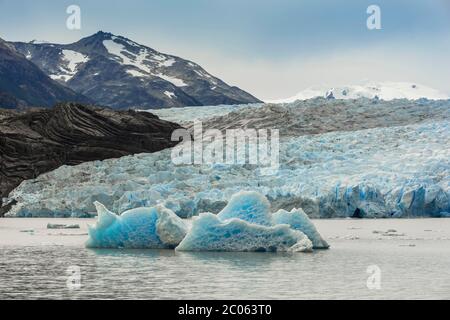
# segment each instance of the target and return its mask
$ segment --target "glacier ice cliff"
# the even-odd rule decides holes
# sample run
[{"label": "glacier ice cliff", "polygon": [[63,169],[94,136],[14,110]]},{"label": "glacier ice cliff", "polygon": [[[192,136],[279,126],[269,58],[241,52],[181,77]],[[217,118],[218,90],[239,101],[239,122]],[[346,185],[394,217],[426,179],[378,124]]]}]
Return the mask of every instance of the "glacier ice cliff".
[{"label": "glacier ice cliff", "polygon": [[351,217],[366,218],[409,217],[446,217],[450,211],[450,102],[411,101],[375,102],[369,100],[335,101],[314,100],[279,106],[268,105],[255,108],[242,108],[227,115],[211,119],[204,123],[205,128],[247,125],[256,128],[281,128],[280,170],[273,176],[258,176],[258,168],[250,165],[174,165],[171,160],[171,149],[151,154],[141,154],[110,160],[91,162],[72,167],[66,166],[23,183],[8,196],[18,202],[12,208],[8,215],[22,217],[33,216],[76,217],[95,215],[94,201],[99,201],[118,213],[134,208],[162,205],[184,219],[204,212],[219,213],[224,209],[232,195],[241,191],[255,191],[267,197],[273,211],[301,208],[311,218]]},{"label": "glacier ice cliff", "polygon": [[105,206],[97,202],[95,203],[98,213],[97,223],[93,226],[89,226],[89,239],[85,246],[92,248],[108,248],[155,249],[173,249],[179,244],[186,234],[187,227],[184,221],[177,216],[170,210],[161,206],[149,208],[139,208],[127,211],[119,216],[105,208]]}]

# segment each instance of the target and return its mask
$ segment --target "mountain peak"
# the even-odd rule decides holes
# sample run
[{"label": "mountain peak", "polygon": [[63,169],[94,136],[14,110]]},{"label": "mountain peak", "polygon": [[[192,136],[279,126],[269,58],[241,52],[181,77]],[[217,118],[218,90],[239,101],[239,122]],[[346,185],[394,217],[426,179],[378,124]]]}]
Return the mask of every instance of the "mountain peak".
[{"label": "mountain peak", "polygon": [[219,79],[210,74],[199,65],[175,56],[162,53],[124,37],[101,30],[72,44],[57,44],[47,45],[19,43],[14,43],[15,48],[30,61],[38,66],[51,78],[72,89],[92,99],[95,103],[116,108],[158,108],[208,105],[254,103],[261,102],[251,95],[235,87],[231,87]]},{"label": "mountain peak", "polygon": [[109,32],[105,32],[101,30],[91,36],[89,37],[93,37],[100,38],[109,39],[115,36],[115,35]]}]

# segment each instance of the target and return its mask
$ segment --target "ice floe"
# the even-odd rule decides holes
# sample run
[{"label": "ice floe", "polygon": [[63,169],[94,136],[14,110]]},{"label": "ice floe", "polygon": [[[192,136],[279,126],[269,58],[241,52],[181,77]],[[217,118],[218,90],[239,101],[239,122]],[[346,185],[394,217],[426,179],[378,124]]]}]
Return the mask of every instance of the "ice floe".
[{"label": "ice floe", "polygon": [[89,239],[86,246],[92,248],[128,248],[143,249],[147,248],[158,249],[174,249],[181,241],[187,232],[187,228],[184,222],[170,210],[160,206],[149,208],[139,208],[127,211],[119,216],[107,209],[101,204],[97,202],[98,218],[96,225],[89,227]]}]

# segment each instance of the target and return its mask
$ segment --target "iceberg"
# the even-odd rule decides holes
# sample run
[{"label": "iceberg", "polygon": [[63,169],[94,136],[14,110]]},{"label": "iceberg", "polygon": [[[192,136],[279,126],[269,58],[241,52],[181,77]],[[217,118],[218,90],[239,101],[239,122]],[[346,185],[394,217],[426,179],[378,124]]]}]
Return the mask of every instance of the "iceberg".
[{"label": "iceberg", "polygon": [[272,216],[270,212],[270,204],[266,197],[256,192],[243,192],[233,195],[229,203],[218,215],[218,219],[223,221],[235,218],[243,220],[249,223],[267,226],[273,225]]},{"label": "iceberg", "polygon": [[108,210],[105,206],[98,202],[95,203],[98,214],[97,223],[93,226],[89,226],[89,238],[86,244],[87,248],[117,248],[140,249],[172,249],[176,247],[186,235],[187,227],[183,220],[170,210],[161,206],[146,208],[139,208],[127,211],[120,216]]},{"label": "iceberg", "polygon": [[202,213],[194,222],[192,227],[187,235],[176,249],[178,251],[207,251],[230,252],[309,252],[313,250],[312,242],[301,232],[292,229],[287,225],[277,225],[270,227],[250,223],[240,219],[232,219],[224,221],[220,220],[216,215],[209,213]]},{"label": "iceberg", "polygon": [[[191,229],[176,250],[181,251],[222,251],[233,252],[237,251],[244,252],[309,252],[313,250],[313,242],[300,230],[303,224],[309,232],[315,236],[315,240],[322,239],[306,215],[301,217],[302,222],[296,221],[297,231],[286,224],[276,224],[270,211],[270,204],[264,196],[255,192],[240,192],[232,197],[226,207],[217,215],[210,213],[202,213],[194,222]],[[322,241],[320,246],[324,247]]]},{"label": "iceberg", "polygon": [[295,230],[298,230],[304,233],[312,242],[314,249],[328,249],[329,245],[321,236],[312,222],[308,217],[305,212],[301,209],[293,209],[291,212],[281,209],[273,215],[273,219],[276,224],[286,224]]},{"label": "iceberg", "polygon": [[[179,251],[208,251],[231,252],[311,252],[315,248],[328,248],[328,244],[324,241],[308,217],[299,210],[286,214],[279,212],[272,216],[269,202],[264,196],[255,192],[240,192],[231,198],[228,205],[217,215],[210,213],[201,213],[199,217],[195,218],[189,231],[187,221],[180,218],[172,211],[160,205],[155,207],[134,209],[125,212],[120,216],[110,211],[99,202],[95,203],[98,213],[98,219],[95,225],[89,227],[89,238],[86,244],[87,248],[118,248],[141,249],[175,249]],[[311,235],[311,239],[305,234],[302,230]]]}]

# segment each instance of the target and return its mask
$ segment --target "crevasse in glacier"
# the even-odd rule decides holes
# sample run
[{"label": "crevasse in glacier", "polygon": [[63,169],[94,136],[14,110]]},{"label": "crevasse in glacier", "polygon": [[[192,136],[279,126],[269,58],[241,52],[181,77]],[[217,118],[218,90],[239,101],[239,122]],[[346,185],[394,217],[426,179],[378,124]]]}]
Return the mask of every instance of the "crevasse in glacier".
[{"label": "crevasse in glacier", "polygon": [[[277,251],[288,252],[308,252],[313,250],[313,244],[310,240],[301,230],[303,229],[312,230],[310,220],[305,216],[302,221],[296,220],[296,229],[291,228],[288,224],[276,224],[270,212],[270,204],[264,196],[254,192],[242,192],[233,196],[226,207],[217,215],[209,213],[202,213],[194,221],[191,229],[176,250],[181,251],[238,251],[273,252]],[[316,239],[321,238],[314,227]]]},{"label": "crevasse in glacier", "polygon": [[89,228],[89,238],[85,246],[92,248],[124,248],[143,249],[147,248],[160,249],[170,249],[174,248],[179,244],[186,234],[187,228],[183,220],[177,216],[170,210],[161,206],[149,208],[140,208],[127,211],[119,216],[105,208],[102,204],[95,202],[98,213],[97,223]]}]

